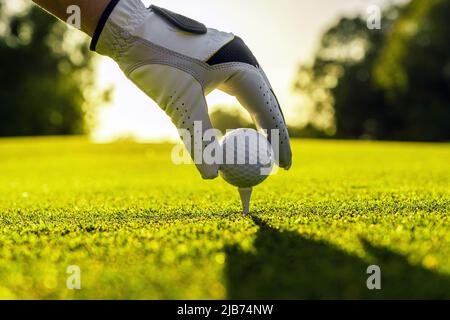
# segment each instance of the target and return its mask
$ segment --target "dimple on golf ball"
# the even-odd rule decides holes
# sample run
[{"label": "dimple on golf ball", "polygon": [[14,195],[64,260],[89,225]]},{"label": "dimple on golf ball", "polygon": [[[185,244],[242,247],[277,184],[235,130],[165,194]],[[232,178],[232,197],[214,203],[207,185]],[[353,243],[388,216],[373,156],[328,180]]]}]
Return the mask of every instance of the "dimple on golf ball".
[{"label": "dimple on golf ball", "polygon": [[223,158],[223,162],[220,172],[225,181],[239,188],[251,188],[259,184],[265,180],[271,172],[274,164],[274,159],[272,147],[266,137],[255,130],[251,129],[237,129],[226,134],[221,141],[221,145]]}]

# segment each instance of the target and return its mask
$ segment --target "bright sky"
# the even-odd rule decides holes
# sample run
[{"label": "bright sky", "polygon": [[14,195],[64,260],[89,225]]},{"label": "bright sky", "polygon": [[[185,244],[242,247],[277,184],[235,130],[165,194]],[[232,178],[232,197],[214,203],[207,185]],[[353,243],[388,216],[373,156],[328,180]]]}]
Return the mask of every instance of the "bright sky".
[{"label": "bright sky", "polygon": [[[219,0],[143,0],[146,5],[153,4],[167,8],[198,20],[210,27],[235,33],[244,39],[261,63],[278,95],[288,121],[295,118],[296,102],[290,90],[299,63],[307,61],[312,57],[320,39],[321,34],[342,15],[365,12],[370,5],[381,5],[386,0]],[[132,136],[140,140],[173,139],[178,136],[175,128],[165,114],[148,98],[123,76],[116,64],[107,58],[102,58],[99,68],[100,82],[104,85],[113,84],[116,88],[112,104],[100,109],[97,128],[93,131],[93,138],[98,141],[107,141],[124,136]],[[221,93],[213,92],[207,99],[210,106],[224,103],[229,104],[237,103],[233,98]]]}]

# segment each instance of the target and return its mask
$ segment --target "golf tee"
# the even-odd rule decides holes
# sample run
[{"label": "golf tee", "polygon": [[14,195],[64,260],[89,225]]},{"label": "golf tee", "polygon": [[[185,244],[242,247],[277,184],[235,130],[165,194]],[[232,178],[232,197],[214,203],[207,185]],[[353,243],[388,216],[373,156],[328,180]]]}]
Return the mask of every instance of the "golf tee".
[{"label": "golf tee", "polygon": [[238,190],[240,195],[243,209],[243,214],[245,215],[249,214],[250,210],[250,201],[253,189],[251,188],[239,188]]}]

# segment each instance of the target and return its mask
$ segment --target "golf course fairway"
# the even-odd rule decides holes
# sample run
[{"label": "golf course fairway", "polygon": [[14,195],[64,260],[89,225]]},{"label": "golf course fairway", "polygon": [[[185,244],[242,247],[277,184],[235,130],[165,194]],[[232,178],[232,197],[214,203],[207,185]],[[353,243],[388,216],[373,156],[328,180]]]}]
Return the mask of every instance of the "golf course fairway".
[{"label": "golf course fairway", "polygon": [[[184,299],[335,298],[339,299],[450,298],[450,144],[293,140],[294,164],[290,171],[281,170],[254,190],[250,216],[242,216],[238,191],[221,180],[203,181],[193,165],[174,165],[171,160],[172,144],[137,144],[130,142],[107,144],[91,144],[87,138],[26,138],[0,140],[0,299]],[[369,290],[366,283],[369,276],[366,269],[372,265],[379,266],[381,271],[381,290]],[[71,266],[79,267],[81,278],[79,291],[68,289]]]}]

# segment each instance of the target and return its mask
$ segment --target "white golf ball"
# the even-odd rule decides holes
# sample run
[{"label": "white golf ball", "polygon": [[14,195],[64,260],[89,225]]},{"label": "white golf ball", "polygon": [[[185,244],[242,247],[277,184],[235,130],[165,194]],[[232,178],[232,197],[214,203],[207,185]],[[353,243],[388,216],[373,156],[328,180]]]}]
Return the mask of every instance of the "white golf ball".
[{"label": "white golf ball", "polygon": [[272,170],[274,163],[274,159],[272,147],[266,137],[252,129],[237,129],[226,134],[221,141],[221,145],[223,154],[223,163],[221,166],[221,174],[225,181],[239,188],[251,188],[263,182],[268,176]]}]

